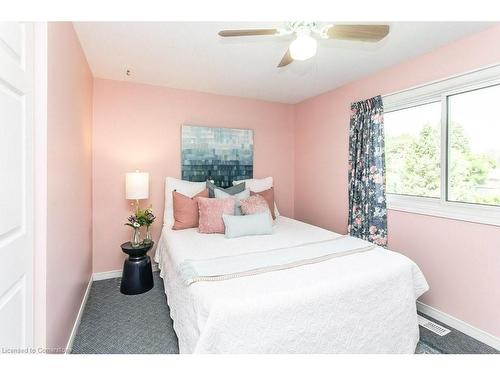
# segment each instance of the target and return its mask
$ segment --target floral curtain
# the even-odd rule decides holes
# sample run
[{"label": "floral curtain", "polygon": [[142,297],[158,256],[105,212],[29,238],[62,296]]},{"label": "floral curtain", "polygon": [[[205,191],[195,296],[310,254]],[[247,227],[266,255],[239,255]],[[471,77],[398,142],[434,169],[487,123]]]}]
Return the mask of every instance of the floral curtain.
[{"label": "floral curtain", "polygon": [[385,185],[384,123],[383,118],[383,106],[382,97],[378,96],[367,100],[352,103],[349,136],[349,206],[348,231],[350,235],[361,238],[382,246],[387,245],[387,219]]}]

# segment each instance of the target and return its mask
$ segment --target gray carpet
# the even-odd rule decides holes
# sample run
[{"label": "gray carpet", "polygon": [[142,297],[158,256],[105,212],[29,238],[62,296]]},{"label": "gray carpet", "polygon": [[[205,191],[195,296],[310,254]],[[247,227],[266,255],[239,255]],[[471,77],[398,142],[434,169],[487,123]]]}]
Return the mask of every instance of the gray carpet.
[{"label": "gray carpet", "polygon": [[177,337],[172,327],[169,310],[164,292],[163,285],[158,273],[154,272],[154,288],[145,294],[127,296],[120,293],[120,278],[97,281],[92,284],[91,289],[73,345],[72,353],[90,354],[107,353],[111,354],[120,353],[178,353]]},{"label": "gray carpet", "polygon": [[[173,354],[178,352],[177,338],[172,326],[169,310],[163,288],[163,283],[156,271],[154,277],[155,287],[148,292],[140,295],[128,296],[120,293],[120,278],[98,281],[94,282],[73,344],[72,353],[76,354],[155,353]],[[493,349],[479,342],[462,333],[448,327],[452,332],[445,336],[441,337],[425,329],[420,327],[421,340],[416,349],[416,354],[467,353],[499,353]]]},{"label": "gray carpet", "polygon": [[429,330],[422,327],[420,327],[420,340],[428,346],[432,348],[438,348],[441,353],[446,354],[498,354],[500,352],[489,346],[455,329],[424,314],[418,313],[431,321],[433,321],[450,330],[451,332],[444,336],[440,336],[435,334]]}]

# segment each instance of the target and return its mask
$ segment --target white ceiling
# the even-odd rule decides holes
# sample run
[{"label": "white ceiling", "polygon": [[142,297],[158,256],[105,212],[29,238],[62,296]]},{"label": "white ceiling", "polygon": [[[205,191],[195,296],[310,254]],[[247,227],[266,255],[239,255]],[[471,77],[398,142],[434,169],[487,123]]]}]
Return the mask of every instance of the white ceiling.
[{"label": "white ceiling", "polygon": [[[452,41],[492,26],[492,23],[464,22],[401,22],[391,23],[390,35],[378,43],[373,43],[327,40],[319,40],[317,56],[309,60],[295,63],[283,68],[276,68],[293,36],[263,36],[259,37],[221,38],[216,34],[221,29],[282,27],[284,23],[225,22],[76,22],[75,27],[94,76],[100,78],[130,81],[225,95],[245,97],[288,103],[296,103],[330,90],[386,67],[437,48]],[[131,77],[125,75],[125,69],[131,69]]]}]

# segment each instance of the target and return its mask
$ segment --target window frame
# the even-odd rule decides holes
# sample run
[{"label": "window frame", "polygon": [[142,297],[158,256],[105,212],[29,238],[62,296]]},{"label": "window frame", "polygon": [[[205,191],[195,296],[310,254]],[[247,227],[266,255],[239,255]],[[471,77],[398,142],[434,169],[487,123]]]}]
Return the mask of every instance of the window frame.
[{"label": "window frame", "polygon": [[500,226],[500,206],[496,206],[472,203],[448,201],[448,163],[450,151],[448,147],[448,96],[455,95],[481,89],[500,84],[500,63],[470,72],[458,75],[382,96],[385,114],[391,112],[431,103],[441,102],[441,158],[440,163],[441,167],[440,180],[440,197],[436,198],[387,193],[387,209],[479,223]]}]

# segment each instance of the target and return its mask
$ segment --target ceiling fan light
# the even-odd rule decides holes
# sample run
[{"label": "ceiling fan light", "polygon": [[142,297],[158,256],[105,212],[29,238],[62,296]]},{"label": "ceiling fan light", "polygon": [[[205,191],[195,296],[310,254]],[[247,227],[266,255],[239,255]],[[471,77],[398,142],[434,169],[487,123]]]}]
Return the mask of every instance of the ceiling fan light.
[{"label": "ceiling fan light", "polygon": [[290,45],[290,49],[289,47],[291,57],[295,60],[306,60],[312,57],[316,54],[317,48],[317,40],[309,35],[299,35]]}]

